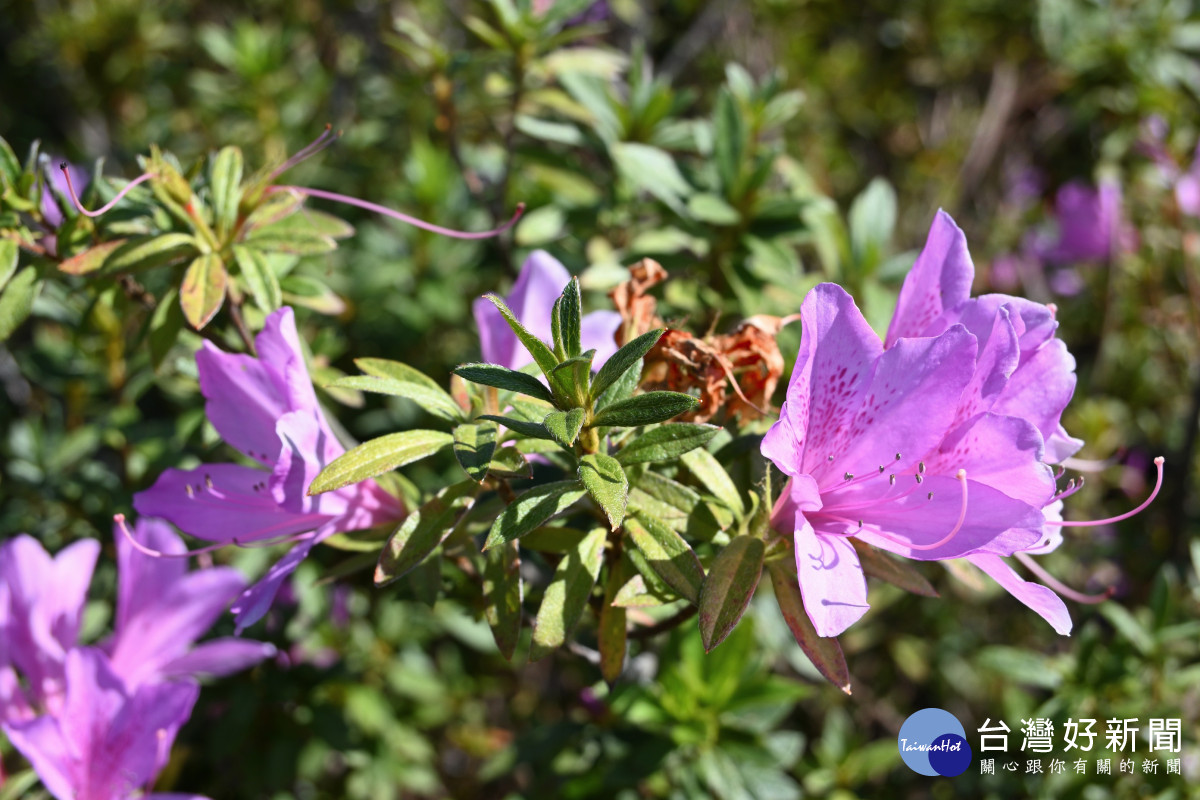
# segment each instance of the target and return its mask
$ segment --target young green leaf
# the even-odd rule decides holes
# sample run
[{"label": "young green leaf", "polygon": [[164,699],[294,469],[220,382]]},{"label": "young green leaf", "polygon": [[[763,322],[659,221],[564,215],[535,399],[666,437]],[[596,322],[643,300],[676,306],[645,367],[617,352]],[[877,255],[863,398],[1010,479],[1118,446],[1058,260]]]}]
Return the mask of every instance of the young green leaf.
[{"label": "young green leaf", "polygon": [[723,641],[734,628],[744,613],[758,584],[764,562],[765,548],[763,540],[748,536],[736,536],[716,556],[702,585],[698,602],[700,632],[706,652],[710,652]]},{"label": "young green leaf", "polygon": [[569,358],[581,355],[581,337],[582,303],[580,285],[578,277],[573,277],[562,292],[556,315],[566,355]]},{"label": "young green leaf", "polygon": [[544,484],[529,490],[516,498],[494,522],[484,545],[485,551],[503,543],[512,541],[534,530],[581,499],[585,492],[575,480]]},{"label": "young green leaf", "polygon": [[437,391],[446,392],[437,382],[420,371],[404,363],[380,358],[358,358],[354,363],[363,372],[371,376],[390,378],[398,381],[418,383]]},{"label": "young green leaf", "polygon": [[601,673],[603,678],[610,684],[617,680],[624,668],[627,646],[627,625],[625,608],[614,603],[620,590],[633,574],[632,565],[624,558],[615,564],[611,562],[605,585],[604,599],[601,607],[597,633]]},{"label": "young green leaf", "polygon": [[711,453],[703,449],[694,449],[681,457],[681,461],[688,470],[702,484],[723,504],[732,511],[736,519],[740,520],[745,514],[744,502],[737,488],[725,470]]},{"label": "young green leaf", "polygon": [[234,245],[233,251],[240,275],[260,309],[265,313],[270,313],[278,309],[282,304],[282,291],[276,274],[261,251],[240,245]]},{"label": "young green leaf", "polygon": [[43,285],[43,281],[39,280],[37,267],[30,265],[18,271],[0,294],[0,341],[4,341],[22,324],[32,311],[33,304]]},{"label": "young green leaf", "polygon": [[606,536],[604,528],[595,528],[560,561],[546,590],[534,624],[530,660],[534,662],[565,643],[571,634],[584,610],[602,565]]},{"label": "young green leaf", "polygon": [[678,457],[696,448],[703,446],[721,430],[720,426],[692,423],[671,423],[648,431],[627,444],[619,451],[616,457],[621,464],[627,466],[640,463],[668,461]]},{"label": "young green leaf", "polygon": [[548,376],[559,362],[550,348],[543,342],[531,333],[520,323],[504,301],[496,295],[488,294],[486,298],[495,305],[520,342],[530,354],[542,372]]},{"label": "young green leaf", "polygon": [[635,545],[655,572],[667,585],[681,596],[693,603],[697,602],[705,577],[704,571],[695,553],[685,540],[659,520],[643,512],[626,519],[624,525]]},{"label": "young green leaf", "polygon": [[568,411],[557,411],[546,415],[542,424],[555,440],[562,446],[569,449],[573,446],[582,427],[585,413],[582,408],[575,408]]},{"label": "young green leaf", "polygon": [[480,489],[474,484],[466,480],[443,489],[433,498],[410,513],[403,523],[392,533],[380,553],[374,575],[375,586],[385,586],[401,577],[431,554],[452,529],[456,520],[472,506]]},{"label": "young green leaf", "polygon": [[477,419],[489,420],[500,424],[520,435],[531,438],[555,441],[553,437],[544,424],[531,422],[515,418],[488,414],[490,415],[482,415]]},{"label": "young green leaf", "polygon": [[243,160],[241,151],[236,147],[228,146],[221,149],[212,161],[210,176],[210,187],[216,225],[218,236],[223,236],[232,230],[237,221],[238,209],[241,197],[241,184],[243,169]]},{"label": "young green leaf", "polygon": [[849,673],[844,656],[836,637],[819,637],[805,610],[794,565],[790,568],[788,559],[769,562],[767,566],[775,596],[783,616],[799,646],[821,674],[847,694],[851,693]]},{"label": "young green leaf", "polygon": [[643,367],[642,359],[638,359],[633,366],[627,369],[623,375],[597,396],[594,402],[594,411],[599,411],[615,403],[632,397],[639,384]]},{"label": "young green leaf", "polygon": [[223,263],[215,253],[206,253],[194,259],[186,270],[180,290],[180,301],[185,317],[194,329],[200,330],[208,323],[221,307],[225,300],[227,284],[227,273]]},{"label": "young green leaf", "polygon": [[578,475],[588,493],[602,509],[614,531],[619,527],[625,516],[628,499],[628,480],[620,464],[616,459],[601,453],[594,453],[582,457],[579,462]]},{"label": "young green leaf", "polygon": [[667,391],[653,391],[611,404],[599,412],[593,420],[592,427],[609,426],[618,426],[633,427],[666,421],[697,406],[699,401],[690,395]]},{"label": "young green leaf", "polygon": [[548,377],[549,382],[558,392],[558,396],[569,400],[573,407],[581,408],[587,406],[588,390],[588,384],[591,372],[591,365],[596,351],[594,349],[582,354],[565,360],[554,369]]},{"label": "young green leaf", "polygon": [[[610,387],[641,362],[642,358],[651,350],[663,334],[665,329],[657,329],[648,332],[627,343],[608,359],[597,373],[591,388],[591,397],[596,400]],[[640,378],[640,367],[637,371]]]},{"label": "young green leaf", "polygon": [[534,376],[497,365],[481,363],[469,363],[460,365],[453,370],[454,374],[474,383],[490,386],[531,396],[554,404],[554,398],[549,389]]},{"label": "young green leaf", "polygon": [[326,387],[349,389],[401,397],[413,402],[432,415],[454,422],[461,420],[463,416],[457,404],[443,391],[439,389],[433,390],[420,383],[370,375],[341,377]]},{"label": "young green leaf", "polygon": [[484,552],[483,593],[485,601],[485,615],[499,650],[506,659],[511,660],[519,639],[522,615],[523,586],[520,574],[520,560],[518,546],[515,541],[510,541]]},{"label": "young green leaf", "polygon": [[532,467],[521,452],[511,445],[497,448],[492,457],[489,468],[489,473],[495,477],[526,479],[532,478]]},{"label": "young green leaf", "polygon": [[556,298],[552,307],[550,318],[551,324],[551,341],[556,358],[560,361],[564,360],[568,357],[562,334],[561,325],[561,316],[560,311],[563,301],[563,297]]},{"label": "young green leaf", "polygon": [[311,496],[341,488],[381,474],[432,455],[453,442],[453,438],[450,434],[438,431],[417,429],[389,434],[364,442],[326,465],[309,487],[307,494]]},{"label": "young green leaf", "polygon": [[478,424],[469,423],[457,426],[453,432],[454,440],[453,451],[460,465],[473,481],[480,484],[487,476],[496,447],[498,431],[495,423],[488,421]]}]

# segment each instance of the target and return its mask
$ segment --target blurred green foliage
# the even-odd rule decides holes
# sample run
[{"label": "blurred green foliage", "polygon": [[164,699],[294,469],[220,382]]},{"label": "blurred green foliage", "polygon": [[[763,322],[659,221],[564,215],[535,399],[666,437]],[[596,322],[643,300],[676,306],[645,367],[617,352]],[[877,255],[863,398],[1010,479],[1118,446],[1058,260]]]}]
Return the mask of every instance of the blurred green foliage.
[{"label": "blurred green foliage", "polygon": [[[694,625],[634,647],[625,677],[608,690],[587,643],[534,664],[510,664],[499,656],[478,610],[443,599],[429,609],[414,581],[375,591],[350,554],[329,551],[297,572],[292,603],[279,603],[265,627],[287,657],[207,688],[162,783],[221,798],[654,797],[1185,797],[1190,790],[1168,775],[966,776],[933,783],[901,766],[893,739],[907,714],[934,705],[970,721],[1025,717],[1184,717],[1189,786],[1196,782],[1200,594],[1196,430],[1200,396],[1200,223],[1180,213],[1161,170],[1137,149],[1146,117],[1162,117],[1171,154],[1185,167],[1198,140],[1200,15],[1192,2],[1108,0],[913,2],[610,2],[580,21],[588,3],[556,3],[548,14],[505,0],[400,3],[74,0],[0,0],[0,133],[22,157],[27,145],[131,179],[154,144],[176,155],[182,173],[202,185],[209,152],[240,146],[248,164],[278,163],[331,123],[346,133],[335,147],[289,172],[288,182],[358,195],[451,227],[478,230],[500,223],[520,200],[530,208],[511,238],[478,243],[444,239],[355,211],[334,210],[357,230],[331,253],[296,257],[281,272],[345,300],[300,315],[319,385],[331,381],[357,357],[399,358],[444,381],[453,365],[479,356],[469,301],[508,284],[529,249],[547,247],[582,279],[586,308],[598,308],[637,258],[654,257],[672,272],[659,313],[696,331],[753,313],[791,314],[814,283],[833,278],[852,290],[877,329],[886,326],[896,289],[939,204],[967,230],[982,289],[995,282],[994,258],[1017,249],[1027,230],[1045,223],[1054,188],[1071,178],[1118,177],[1138,242],[1105,264],[1080,265],[1081,293],[1053,298],[1034,280],[1024,290],[1059,305],[1060,333],[1079,360],[1080,387],[1063,423],[1088,444],[1081,456],[1110,462],[1068,504],[1071,515],[1099,517],[1124,510],[1144,497],[1150,456],[1167,454],[1168,488],[1147,514],[1093,534],[1074,535],[1045,565],[1071,585],[1117,586],[1119,597],[1095,608],[1075,605],[1076,634],[1063,640],[999,589],[923,567],[944,597],[924,599],[872,581],[872,612],[842,638],[855,689],[849,698],[822,680],[796,646],[763,587],[732,638],[706,657]],[[204,420],[192,356],[201,335],[179,324],[165,342],[149,342],[181,276],[169,269],[137,278],[153,304],[126,283],[59,275],[56,260],[21,254],[22,280],[42,285],[30,318],[0,346],[0,535],[29,531],[53,550],[82,535],[109,541],[110,518],[165,468],[218,459],[226,449]],[[417,424],[422,413],[408,401],[338,392],[325,397],[359,440]],[[424,490],[458,469],[448,454],[406,472]],[[1032,167],[1046,177],[1041,194],[1023,205],[1013,199],[1014,174]],[[221,315],[202,333],[235,350],[239,338]],[[262,552],[221,554],[250,570],[263,567]],[[112,589],[111,571],[94,584],[98,610]],[[780,341],[790,359],[799,330],[786,330]],[[721,456],[741,470],[736,439]],[[543,563],[531,578],[540,587],[551,575]]]}]

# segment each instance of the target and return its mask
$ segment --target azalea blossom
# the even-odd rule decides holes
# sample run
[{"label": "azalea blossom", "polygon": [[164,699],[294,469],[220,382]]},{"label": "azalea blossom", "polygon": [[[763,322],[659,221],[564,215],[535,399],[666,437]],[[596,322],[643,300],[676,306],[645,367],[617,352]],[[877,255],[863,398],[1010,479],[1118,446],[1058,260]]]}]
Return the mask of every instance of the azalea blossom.
[{"label": "azalea blossom", "polygon": [[402,503],[371,480],[310,497],[306,489],[325,465],[344,453],[317,400],[298,340],[292,309],[285,307],[270,315],[256,340],[258,356],[225,353],[206,340],[196,355],[201,390],[206,399],[206,415],[225,441],[264,469],[236,464],[207,464],[191,470],[168,469],[152,487],[135,495],[134,506],[141,514],[167,519],[189,535],[223,544],[266,544],[277,540],[296,541],[295,546],[233,604],[239,630],[263,617],[282,583],[317,544],[335,533],[367,528],[401,519],[405,515]]},{"label": "azalea blossom", "polygon": [[[537,249],[527,257],[509,295],[504,300],[516,317],[532,334],[549,343],[552,337],[551,314],[553,305],[571,278],[563,264],[546,252]],[[480,337],[483,361],[516,370],[533,362],[532,357],[519,343],[517,338],[496,307],[484,297],[474,301],[473,310]],[[614,311],[596,311],[583,316],[581,323],[581,344],[584,351],[595,349],[596,353],[592,363],[593,369],[599,368],[617,349],[615,334],[621,323],[621,315]]]},{"label": "azalea blossom", "polygon": [[1000,557],[1044,551],[1058,544],[1061,522],[1061,500],[1049,462],[1065,459],[1082,445],[1063,430],[1060,416],[1075,387],[1074,360],[1055,336],[1054,309],[1003,294],[970,298],[973,268],[962,232],[948,215],[938,212],[925,247],[900,292],[896,312],[884,342],[879,341],[848,294],[833,283],[813,288],[802,305],[803,338],[781,416],[764,437],[761,451],[791,478],[773,512],[774,529],[793,533],[798,574],[805,608],[819,635],[836,636],[868,610],[865,579],[851,539],[921,561],[968,557],[1065,634],[1071,629],[1065,606],[1053,591],[1009,575]]},{"label": "azalea blossom", "polygon": [[1133,231],[1124,225],[1121,214],[1122,194],[1120,185],[1112,180],[1103,180],[1094,188],[1081,181],[1071,181],[1061,187],[1056,194],[1054,216],[1057,227],[1057,238],[1036,242],[1035,253],[1042,259],[1054,264],[1069,264],[1084,261],[1101,261],[1109,259],[1118,251],[1132,246]]},{"label": "azalea blossom", "polygon": [[196,795],[145,793],[165,764],[176,734],[190,715],[199,690],[195,681],[187,680],[142,684],[136,688],[123,679],[103,652],[95,648],[73,648],[66,653],[63,664],[65,691],[59,713],[4,724],[2,729],[17,750],[27,758],[49,792],[59,800],[131,800],[136,797],[146,800],[206,800]]},{"label": "azalea blossom", "polygon": [[[118,598],[114,633],[100,646],[111,658],[111,666],[132,689],[146,683],[197,675],[223,676],[250,666],[274,654],[272,644],[227,637],[196,645],[226,607],[245,588],[245,580],[232,568],[218,567],[188,572],[185,559],[157,559],[138,551],[131,541],[169,553],[183,553],[183,543],[164,522],[142,519],[128,535],[118,535]],[[78,644],[81,617],[99,546],[94,540],[79,541],[52,558],[34,538],[22,534],[0,546],[0,721],[30,719],[40,712],[59,713],[65,689],[64,668],[66,654]],[[17,675],[23,675],[27,689],[23,689]]]}]

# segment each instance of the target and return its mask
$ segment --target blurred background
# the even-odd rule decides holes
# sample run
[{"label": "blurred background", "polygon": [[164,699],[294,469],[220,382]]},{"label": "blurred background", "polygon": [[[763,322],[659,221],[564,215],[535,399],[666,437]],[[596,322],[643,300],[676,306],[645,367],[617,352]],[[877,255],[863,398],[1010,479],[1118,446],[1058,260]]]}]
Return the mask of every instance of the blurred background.
[{"label": "blurred background", "polygon": [[[702,334],[755,314],[794,314],[809,287],[829,279],[847,286],[876,328],[886,327],[898,288],[940,206],[966,231],[977,270],[975,292],[1001,291],[1057,304],[1061,337],[1078,359],[1079,385],[1063,424],[1086,444],[1073,467],[1087,470],[1088,485],[1068,502],[1070,516],[1099,518],[1132,508],[1151,491],[1154,455],[1167,456],[1167,484],[1150,511],[1121,524],[1073,532],[1045,565],[1064,582],[1090,592],[1116,587],[1115,601],[1071,606],[1075,633],[1064,639],[997,587],[930,563],[921,568],[943,597],[939,601],[872,583],[872,612],[842,637],[855,688],[849,698],[817,676],[764,593],[731,640],[706,657],[692,625],[636,646],[629,670],[610,690],[584,648],[529,665],[500,658],[477,609],[402,582],[378,592],[352,555],[329,549],[306,562],[257,635],[280,645],[279,660],[207,687],[160,783],[220,798],[588,798],[1189,797],[1200,781],[1200,600],[1196,452],[1200,396],[1200,114],[1200,12],[1185,0],[915,0],[909,3],[752,0],[574,2],[300,0],[235,3],[218,0],[0,0],[0,133],[21,157],[36,139],[41,152],[130,179],[153,144],[194,165],[219,146],[238,145],[253,166],[293,153],[332,123],[343,139],[288,173],[288,182],[352,194],[452,227],[480,230],[507,218],[518,201],[530,208],[510,238],[478,243],[440,238],[353,210],[310,201],[356,225],[335,253],[295,259],[285,290],[325,378],[367,355],[407,361],[443,382],[454,364],[479,357],[470,301],[486,291],[507,291],[526,253],[544,247],[583,279],[588,308],[610,308],[606,295],[638,258],[654,257],[672,273],[658,301],[664,319]],[[196,388],[193,333],[161,352],[140,343],[143,321],[123,292],[86,290],[82,280],[47,283],[30,320],[0,348],[0,535],[30,532],[54,550],[79,537],[100,537],[111,555],[111,517],[165,468],[224,458]],[[1001,717],[1019,734],[1020,718],[1183,718],[1183,775],[1135,774],[977,775],[932,782],[901,765],[894,738],[905,716],[930,705],[951,710],[971,729]],[[359,440],[412,424],[421,412],[404,402],[342,392],[324,399]],[[115,575],[103,557],[87,629],[104,631]],[[430,461],[408,477],[432,487],[453,463]],[[260,570],[269,554],[236,551],[221,557]],[[800,331],[793,325],[779,339],[790,368]]]}]

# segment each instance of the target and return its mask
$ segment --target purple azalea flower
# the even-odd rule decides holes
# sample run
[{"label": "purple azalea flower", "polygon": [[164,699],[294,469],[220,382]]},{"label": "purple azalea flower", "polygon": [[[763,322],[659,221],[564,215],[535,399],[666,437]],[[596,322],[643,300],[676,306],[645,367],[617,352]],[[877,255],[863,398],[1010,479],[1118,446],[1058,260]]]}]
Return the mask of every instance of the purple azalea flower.
[{"label": "purple azalea flower", "polygon": [[2,726],[14,747],[28,759],[50,793],[59,800],[130,800],[136,796],[149,800],[205,800],[195,795],[169,794],[143,794],[165,764],[176,733],[189,717],[199,689],[193,680],[143,684],[135,689],[125,682],[100,650],[93,648],[69,649],[64,660],[65,691],[60,712]]},{"label": "purple azalea flower", "polygon": [[[182,541],[162,522],[141,519],[129,537],[118,535],[118,602],[114,633],[103,647],[111,657],[111,666],[132,689],[149,682],[195,675],[225,675],[245,668],[275,654],[272,644],[228,638],[195,645],[233,598],[243,590],[246,581],[232,568],[218,567],[188,573],[185,558],[156,558],[137,551],[128,538],[135,538],[143,546],[174,555],[184,551]],[[77,645],[81,617],[99,546],[93,539],[75,543],[52,558],[34,538],[22,534],[0,546],[0,721],[29,719],[42,710],[54,715],[60,711],[64,689],[64,662],[68,651]],[[28,689],[22,690],[17,674],[24,676]]]},{"label": "purple azalea flower", "polygon": [[[230,567],[212,567],[188,573],[184,541],[162,521],[141,518],[128,536],[117,533],[118,585],[115,631],[106,648],[113,668],[131,688],[164,679],[200,675],[221,676],[240,671],[274,655],[274,645],[227,636],[196,645],[196,640],[209,630],[232,599],[245,589],[245,579]],[[133,539],[145,549],[166,554],[162,557],[151,556],[134,546]]]},{"label": "purple azalea flower", "polygon": [[824,283],[810,292],[802,306],[803,339],[781,416],[764,438],[761,451],[791,478],[771,518],[776,530],[794,531],[797,569],[806,610],[820,636],[836,636],[868,610],[865,578],[850,538],[920,561],[968,557],[1065,635],[1071,623],[1063,601],[1048,588],[1021,580],[1000,558],[1017,554],[1021,559],[1056,547],[1064,524],[1061,520],[1061,501],[1049,463],[1063,460],[1081,446],[1063,430],[1059,418],[1075,387],[1074,360],[1055,336],[1053,309],[1005,294],[970,298],[973,267],[962,232],[948,215],[938,212],[925,247],[904,284],[885,343],[880,343],[849,296],[838,286]]},{"label": "purple azalea flower", "polygon": [[1121,188],[1115,181],[1102,181],[1096,189],[1080,181],[1071,181],[1060,188],[1055,197],[1055,217],[1058,228],[1058,240],[1042,248],[1037,254],[1044,260],[1057,264],[1106,260],[1128,243],[1129,232],[1122,229],[1121,210]]},{"label": "purple azalea flower", "polygon": [[[44,170],[45,181],[40,204],[41,215],[48,225],[57,228],[62,224],[64,217],[59,202],[60,197],[71,197],[66,176],[58,165],[52,166],[47,158]],[[90,183],[90,175],[82,168],[73,164],[66,165],[74,187],[82,194]]]},{"label": "purple azalea flower", "polygon": [[[519,321],[534,335],[546,342],[552,341],[550,310],[571,278],[565,267],[554,257],[542,250],[536,250],[525,260],[511,293],[504,299]],[[483,361],[516,370],[531,363],[533,359],[522,346],[499,312],[489,300],[481,298],[474,301],[473,310],[480,336]],[[617,349],[614,336],[621,323],[620,314],[614,311],[596,311],[582,317],[581,341],[583,350],[596,349],[592,368],[599,368]]]},{"label": "purple azalea flower", "polygon": [[[94,539],[76,542],[51,558],[38,541],[27,535],[20,535],[7,541],[0,549],[0,662],[7,676],[0,679],[0,720],[31,716],[33,707],[56,711],[61,704],[64,687],[64,663],[67,651],[76,645],[87,591],[100,547]],[[16,683],[13,667],[24,676],[28,690],[24,693]]]},{"label": "purple azalea flower", "polygon": [[302,354],[291,308],[283,308],[270,315],[256,340],[258,357],[225,353],[206,341],[196,357],[207,416],[224,440],[269,471],[235,464],[209,464],[193,470],[170,469],[163,473],[151,488],[135,495],[134,506],[140,513],[166,519],[193,536],[215,542],[242,545],[285,537],[299,543],[269,570],[265,577],[242,594],[233,606],[239,630],[263,617],[283,581],[289,576],[317,543],[337,532],[368,528],[404,517],[402,503],[370,480],[310,498],[306,489],[324,466],[345,452],[319,406]]}]

